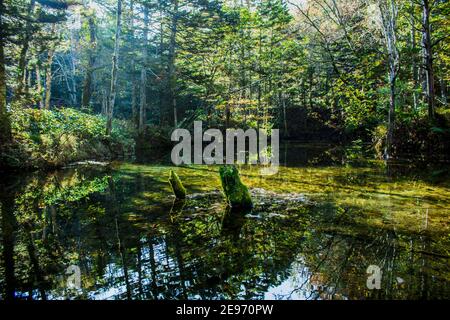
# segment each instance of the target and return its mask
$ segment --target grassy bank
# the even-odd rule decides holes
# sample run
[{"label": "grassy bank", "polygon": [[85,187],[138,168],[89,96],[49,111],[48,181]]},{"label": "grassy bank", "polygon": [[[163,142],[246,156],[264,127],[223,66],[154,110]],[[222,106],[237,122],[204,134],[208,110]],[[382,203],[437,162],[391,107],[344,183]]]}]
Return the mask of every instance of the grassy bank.
[{"label": "grassy bank", "polygon": [[16,107],[10,112],[13,137],[13,142],[7,146],[0,156],[0,167],[14,168],[18,169],[23,168],[31,169],[59,167],[77,161],[92,159],[99,160],[108,160],[133,157],[135,150],[135,131],[131,122],[117,119],[113,120],[113,129],[111,135],[106,135],[106,118],[100,115],[94,115],[70,108],[62,108],[54,110],[40,110]]}]

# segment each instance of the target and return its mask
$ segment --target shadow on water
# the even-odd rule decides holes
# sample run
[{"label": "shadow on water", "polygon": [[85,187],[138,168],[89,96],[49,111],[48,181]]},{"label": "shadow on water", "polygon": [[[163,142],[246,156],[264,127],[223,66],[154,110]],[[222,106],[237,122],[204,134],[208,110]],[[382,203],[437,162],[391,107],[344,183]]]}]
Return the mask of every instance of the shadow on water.
[{"label": "shadow on water", "polygon": [[[190,167],[177,169],[191,196],[185,201],[173,201],[167,181],[170,166],[118,164],[112,169],[89,167],[79,167],[46,174],[31,174],[4,178],[0,184],[1,221],[0,238],[0,299],[419,299],[450,298],[450,228],[449,224],[448,179],[425,181],[417,169],[406,174],[376,163],[333,149],[314,146],[306,153],[305,146],[297,147],[290,145],[286,150],[293,154],[293,161],[282,157],[284,165],[277,176],[264,178],[256,175],[252,168],[242,168],[243,179],[252,189],[256,207],[250,212],[238,213],[227,210],[220,193],[216,167]],[[375,264],[382,269],[381,290],[370,290],[367,286],[367,267]],[[73,265],[81,270],[81,288],[71,286],[66,268]]]}]

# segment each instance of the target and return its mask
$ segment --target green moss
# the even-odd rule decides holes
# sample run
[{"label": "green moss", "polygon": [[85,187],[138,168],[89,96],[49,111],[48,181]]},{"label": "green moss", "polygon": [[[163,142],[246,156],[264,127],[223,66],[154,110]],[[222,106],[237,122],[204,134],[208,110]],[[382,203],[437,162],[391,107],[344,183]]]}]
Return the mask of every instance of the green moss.
[{"label": "green moss", "polygon": [[[279,171],[276,175],[268,176],[260,176],[260,166],[242,166],[238,167],[241,179],[249,189],[254,188],[259,188],[280,194],[289,193],[303,194],[305,198],[318,203],[330,202],[342,207],[361,208],[358,212],[358,220],[363,222],[369,226],[378,227],[388,222],[395,225],[396,229],[411,232],[417,232],[423,229],[424,221],[428,211],[428,222],[427,227],[429,231],[449,233],[449,225],[443,222],[447,220],[450,207],[448,196],[450,188],[450,181],[445,179],[437,184],[426,179],[426,172],[419,172],[413,176],[387,176],[385,162],[373,160],[367,163],[367,167],[337,166],[313,167],[286,167],[280,166]],[[175,170],[181,176],[189,180],[188,192],[192,194],[222,190],[219,172],[220,166],[207,166],[193,165],[173,168],[169,166],[122,163],[115,168],[126,174],[139,174],[150,179],[157,177],[157,182],[153,181],[150,189],[139,195],[144,199],[149,199],[149,195],[153,193],[152,201],[157,194],[159,200],[165,199],[168,192],[172,192],[166,178],[171,170]]]},{"label": "green moss", "polygon": [[176,173],[172,170],[170,172],[169,182],[172,188],[173,192],[177,199],[185,199],[186,197],[186,191],[180,179]]},{"label": "green moss", "polygon": [[238,170],[235,166],[225,166],[220,168],[219,172],[222,184],[223,189],[228,202],[231,208],[236,209],[245,209],[253,207],[252,200],[248,189],[242,182],[240,178]]}]

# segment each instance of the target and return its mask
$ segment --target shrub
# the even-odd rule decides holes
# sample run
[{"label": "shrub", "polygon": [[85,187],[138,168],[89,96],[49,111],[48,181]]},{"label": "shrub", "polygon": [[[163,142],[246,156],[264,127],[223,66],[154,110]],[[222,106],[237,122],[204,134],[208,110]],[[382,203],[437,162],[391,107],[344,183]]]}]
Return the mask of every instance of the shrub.
[{"label": "shrub", "polygon": [[1,155],[0,162],[13,167],[53,167],[65,165],[71,162],[89,159],[107,160],[122,157],[130,157],[134,155],[135,135],[133,127],[128,121],[120,120],[113,120],[113,128],[111,136],[106,136],[106,120],[103,116],[87,114],[71,108],[62,108],[55,110],[40,110],[13,106],[11,112],[11,123],[13,135],[13,144],[9,146],[8,150]]}]

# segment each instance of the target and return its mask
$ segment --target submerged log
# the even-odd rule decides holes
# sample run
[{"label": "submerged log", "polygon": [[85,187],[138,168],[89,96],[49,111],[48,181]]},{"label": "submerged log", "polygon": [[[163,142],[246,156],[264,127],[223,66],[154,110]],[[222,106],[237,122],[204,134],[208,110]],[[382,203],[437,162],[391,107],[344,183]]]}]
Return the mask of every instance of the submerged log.
[{"label": "submerged log", "polygon": [[173,171],[171,169],[169,180],[169,182],[172,188],[173,192],[177,199],[185,199],[186,197],[186,191],[180,179],[177,174]]},{"label": "submerged log", "polygon": [[242,182],[239,175],[238,169],[234,166],[222,166],[219,171],[223,189],[229,205],[234,210],[243,210],[252,208],[253,206],[252,200],[248,189]]}]

